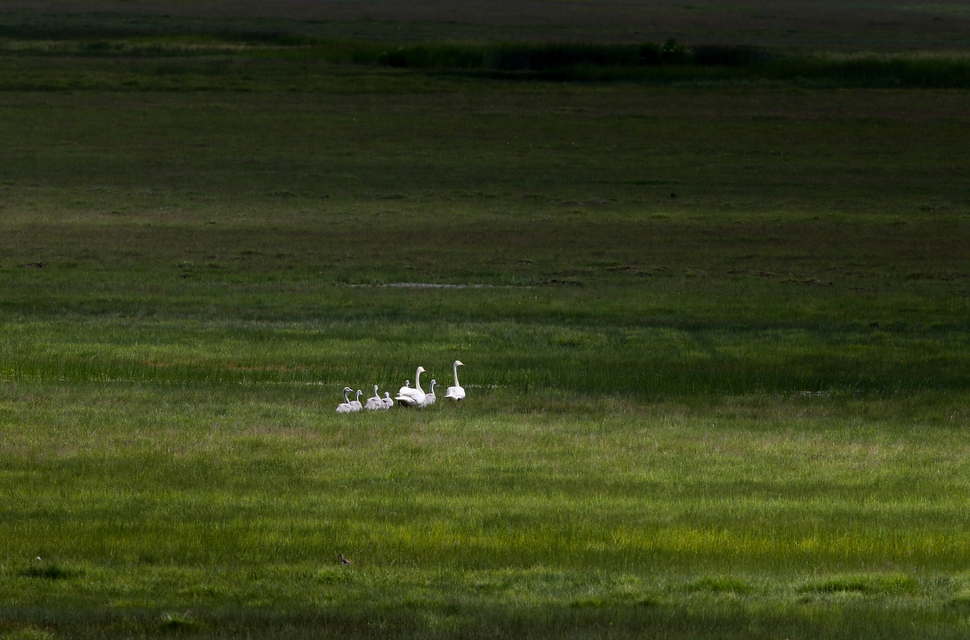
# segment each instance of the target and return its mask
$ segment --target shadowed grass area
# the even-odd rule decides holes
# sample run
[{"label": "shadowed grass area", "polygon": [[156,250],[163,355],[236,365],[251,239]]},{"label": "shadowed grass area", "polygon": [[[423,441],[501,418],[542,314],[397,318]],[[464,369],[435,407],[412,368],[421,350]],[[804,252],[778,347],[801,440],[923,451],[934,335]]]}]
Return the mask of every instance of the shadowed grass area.
[{"label": "shadowed grass area", "polygon": [[[401,321],[378,317],[365,319],[330,311],[327,323],[141,321],[136,319],[71,320],[34,323],[11,321],[5,323],[2,376],[9,381],[144,382],[177,385],[216,384],[316,384],[339,389],[349,380],[368,391],[370,380],[393,392],[422,363],[441,384],[451,379],[450,363],[458,355],[476,364],[466,375],[468,383],[501,388],[505,393],[574,394],[621,393],[653,398],[771,393],[788,396],[809,393],[843,396],[888,396],[966,390],[968,381],[963,365],[968,353],[964,325],[879,329],[819,323],[762,325],[740,323],[724,325],[702,321],[680,325],[646,323],[640,326],[591,325],[524,318],[510,320]],[[513,293],[495,297],[496,308],[528,296]],[[350,296],[352,304],[365,304],[359,295]]]},{"label": "shadowed grass area", "polygon": [[576,0],[535,3],[500,0],[484,0],[471,6],[421,0],[404,5],[370,0],[354,2],[268,3],[257,0],[202,0],[188,4],[179,0],[102,0],[96,3],[73,0],[47,0],[41,7],[29,2],[10,2],[0,16],[0,33],[32,38],[72,38],[96,41],[122,36],[160,37],[185,36],[265,43],[322,39],[353,39],[393,43],[490,41],[639,43],[648,40],[661,43],[672,37],[694,45],[707,42],[789,48],[830,47],[839,50],[909,51],[924,48],[942,50],[966,48],[967,10],[959,3],[908,4],[902,3],[857,4],[754,0],[741,4],[726,2],[686,5],[676,0],[659,0],[648,4],[607,2],[593,4]]},{"label": "shadowed grass area", "polygon": [[[964,151],[946,143],[966,122],[963,93],[937,93],[929,110],[920,95],[902,93],[648,92],[635,88],[562,90],[494,86],[487,107],[478,103],[482,86],[431,98],[408,93],[390,106],[361,93],[327,98],[160,94],[134,102],[126,94],[8,95],[2,252],[6,379],[172,383],[294,383],[399,385],[418,364],[433,365],[442,379],[454,357],[475,361],[471,381],[518,391],[592,394],[619,393],[655,398],[758,393],[785,394],[885,395],[965,390],[967,296],[965,186],[958,177]],[[107,107],[115,114],[118,127],[104,134],[93,125]]]}]

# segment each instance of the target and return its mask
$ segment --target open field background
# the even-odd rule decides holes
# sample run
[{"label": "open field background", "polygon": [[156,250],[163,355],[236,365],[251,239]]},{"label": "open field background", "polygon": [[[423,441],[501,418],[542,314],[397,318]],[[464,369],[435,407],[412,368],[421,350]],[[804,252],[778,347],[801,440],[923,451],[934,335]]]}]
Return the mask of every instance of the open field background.
[{"label": "open field background", "polygon": [[[970,634],[968,493],[970,208],[965,12],[958,6],[803,4],[684,6],[556,3],[471,5],[367,3],[5,3],[0,14],[0,638],[195,637],[374,637],[963,638]],[[514,41],[662,44],[671,36],[688,44],[756,45],[793,60],[868,60],[860,67],[737,66],[664,59],[655,65],[574,65],[553,70],[464,68],[454,60]],[[333,413],[344,385],[393,391],[421,365],[446,386],[456,357],[470,398],[462,405],[344,417]]]},{"label": "open field background", "polygon": [[955,1],[916,3],[900,0],[867,3],[803,0],[737,2],[720,0],[686,3],[670,0],[644,2],[556,0],[552,1],[478,0],[458,4],[444,0],[415,2],[365,0],[356,2],[300,0],[267,3],[259,0],[186,2],[179,0],[76,0],[30,1],[6,0],[0,8],[7,14],[4,22],[17,29],[16,34],[47,31],[116,29],[120,31],[169,32],[173,21],[191,29],[210,30],[215,20],[220,29],[263,32],[277,30],[293,34],[404,41],[453,40],[541,40],[596,42],[620,42],[663,41],[671,37],[694,44],[709,43],[888,51],[967,48],[970,13],[964,3]]}]

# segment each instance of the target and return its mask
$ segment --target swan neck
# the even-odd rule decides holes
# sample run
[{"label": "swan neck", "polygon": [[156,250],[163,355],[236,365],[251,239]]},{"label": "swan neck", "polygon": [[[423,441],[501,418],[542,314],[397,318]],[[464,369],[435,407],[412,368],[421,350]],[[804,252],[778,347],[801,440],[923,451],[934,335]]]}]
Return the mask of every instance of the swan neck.
[{"label": "swan neck", "polygon": [[453,371],[454,375],[455,387],[460,386],[459,384],[457,370],[458,365],[457,362],[453,364]]}]

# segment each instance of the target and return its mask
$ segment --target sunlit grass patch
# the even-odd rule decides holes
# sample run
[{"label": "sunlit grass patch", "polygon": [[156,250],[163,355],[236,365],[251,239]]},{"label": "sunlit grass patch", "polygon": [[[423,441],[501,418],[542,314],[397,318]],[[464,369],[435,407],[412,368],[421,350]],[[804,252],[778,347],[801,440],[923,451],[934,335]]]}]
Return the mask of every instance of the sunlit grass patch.
[{"label": "sunlit grass patch", "polygon": [[0,637],[4,640],[53,640],[57,637],[55,633],[38,626],[28,625],[4,624],[0,623]]},{"label": "sunlit grass patch", "polygon": [[[2,553],[14,557],[38,540],[60,552],[63,566],[84,566],[85,574],[63,581],[16,576],[24,602],[42,602],[56,588],[65,599],[78,589],[108,595],[119,610],[150,612],[130,623],[153,633],[201,634],[218,631],[242,614],[255,626],[271,608],[293,623],[319,609],[355,630],[381,614],[394,634],[411,624],[424,633],[456,633],[519,619],[522,629],[543,629],[563,618],[580,627],[612,620],[618,628],[669,628],[688,605],[703,618],[731,628],[757,611],[852,605],[885,622],[884,602],[915,612],[919,598],[930,598],[942,616],[959,615],[959,584],[932,586],[929,579],[848,570],[864,563],[900,562],[898,541],[932,533],[956,546],[924,549],[904,562],[929,568],[928,576],[947,576],[962,559],[957,553],[963,502],[951,500],[959,470],[960,435],[939,441],[947,432],[914,432],[891,412],[874,425],[858,421],[877,405],[826,405],[826,411],[800,415],[786,398],[736,399],[712,405],[591,400],[583,413],[513,412],[476,404],[366,417],[351,424],[318,410],[315,390],[233,385],[204,388],[7,383],[1,398],[9,496],[19,505],[27,494],[33,498],[32,517],[3,520]],[[914,468],[920,456],[939,457],[944,450],[958,457],[942,466],[951,478],[884,484]],[[899,520],[923,525],[902,537]],[[29,437],[16,424],[44,425]],[[869,497],[854,512],[860,485]],[[91,414],[82,425],[72,418],[83,409]],[[610,417],[596,416],[595,407],[611,407]],[[339,565],[338,552],[354,560],[350,566]],[[56,517],[70,507],[71,522]],[[69,496],[50,489],[70,485]],[[101,424],[94,438],[86,424]],[[849,530],[855,546],[843,548]],[[144,406],[160,408],[147,419]]]}]

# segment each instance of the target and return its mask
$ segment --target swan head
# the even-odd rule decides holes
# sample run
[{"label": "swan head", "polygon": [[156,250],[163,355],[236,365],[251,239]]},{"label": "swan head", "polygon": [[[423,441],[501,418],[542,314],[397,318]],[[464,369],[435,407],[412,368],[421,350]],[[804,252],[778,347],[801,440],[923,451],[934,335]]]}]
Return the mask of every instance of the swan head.
[{"label": "swan head", "polygon": [[460,360],[456,360],[454,363],[455,366],[464,366],[462,362]]},{"label": "swan head", "polygon": [[346,387],[342,390],[346,393],[349,393],[353,391],[350,387]]},{"label": "swan head", "polygon": [[417,371],[417,373],[422,373],[426,371],[423,367],[424,366],[418,366]]}]

